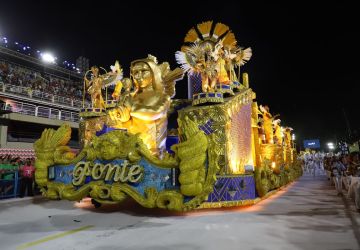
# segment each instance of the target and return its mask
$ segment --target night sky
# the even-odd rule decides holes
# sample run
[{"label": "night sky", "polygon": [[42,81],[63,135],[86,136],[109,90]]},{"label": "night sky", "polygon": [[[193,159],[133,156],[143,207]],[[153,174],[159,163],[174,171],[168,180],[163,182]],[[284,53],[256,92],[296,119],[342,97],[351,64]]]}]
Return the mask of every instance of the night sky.
[{"label": "night sky", "polygon": [[[82,2],[76,1],[1,1],[0,8],[0,35],[5,35],[11,40],[26,43],[43,51],[48,50],[52,52],[61,60],[74,60],[82,54],[90,59],[90,64],[107,68],[117,60],[127,71],[132,60],[146,57],[148,53],[157,56],[159,61],[168,61],[172,67],[176,66],[174,54],[181,46],[186,33],[193,26],[203,21],[212,20],[229,25],[236,36],[239,45],[253,48],[253,57],[241,70],[249,73],[250,85],[257,94],[257,103],[269,105],[272,114],[279,114],[283,124],[293,127],[298,140],[313,138],[320,138],[322,143],[339,140],[347,135],[346,116],[353,134],[360,133],[360,114],[358,110],[359,80],[358,74],[359,46],[359,29],[356,19],[358,8],[344,1],[326,2],[321,5],[314,3],[286,1],[282,4],[276,4],[257,1],[225,1],[196,3],[176,1],[154,4],[150,1],[146,4],[136,1],[100,1],[96,4],[92,1]],[[186,98],[186,80],[177,83],[177,98]]]}]

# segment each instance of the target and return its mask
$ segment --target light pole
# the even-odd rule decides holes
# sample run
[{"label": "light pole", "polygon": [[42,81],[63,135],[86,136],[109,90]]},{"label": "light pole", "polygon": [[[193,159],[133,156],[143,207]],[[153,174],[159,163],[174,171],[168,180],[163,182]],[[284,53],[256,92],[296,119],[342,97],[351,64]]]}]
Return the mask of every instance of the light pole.
[{"label": "light pole", "polygon": [[295,134],[291,134],[293,135],[291,136],[293,145],[292,145],[295,150],[296,148],[296,141],[295,143],[296,138]]}]

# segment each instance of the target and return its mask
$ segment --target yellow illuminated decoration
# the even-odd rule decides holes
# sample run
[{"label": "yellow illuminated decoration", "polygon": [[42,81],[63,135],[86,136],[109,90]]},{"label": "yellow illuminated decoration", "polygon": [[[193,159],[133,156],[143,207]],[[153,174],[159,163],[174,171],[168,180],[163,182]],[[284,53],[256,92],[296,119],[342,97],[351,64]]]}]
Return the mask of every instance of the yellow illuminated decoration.
[{"label": "yellow illuminated decoration", "polygon": [[292,140],[291,136],[291,132],[293,129],[289,127],[286,127],[285,130],[284,134],[285,144],[288,148],[291,148],[292,146],[291,144]]},{"label": "yellow illuminated decoration", "polygon": [[265,131],[266,141],[268,143],[273,143],[273,128],[272,124],[273,118],[269,111],[269,107],[260,105],[260,107],[259,107],[262,114],[264,131]]},{"label": "yellow illuminated decoration", "polygon": [[[205,124],[211,119],[213,121],[212,126],[214,129],[213,133],[209,136],[209,148],[213,149],[219,166],[218,174],[243,174],[245,170],[244,167],[252,158],[251,133],[251,117],[248,117],[249,121],[249,130],[244,130],[247,128],[238,129],[237,124],[233,122],[243,107],[247,105],[251,105],[253,94],[251,89],[243,89],[240,93],[228,99],[226,103],[216,105],[200,106],[192,106],[179,111],[179,120],[183,120],[186,115],[196,122],[198,126]],[[246,137],[249,141],[242,140]]]},{"label": "yellow illuminated decoration", "polygon": [[279,145],[282,145],[283,141],[283,133],[282,129],[283,130],[281,126],[280,125],[281,120],[279,119],[277,119],[273,121],[274,129],[274,142]]},{"label": "yellow illuminated decoration", "polygon": [[234,35],[227,25],[220,23],[213,25],[213,21],[208,21],[199,24],[189,30],[184,40],[185,44],[181,49],[181,51],[176,51],[176,59],[184,71],[190,74],[200,74],[202,83],[202,93],[215,92],[224,92],[233,94],[231,88],[226,88],[224,89],[218,88],[217,84],[231,85],[234,82],[239,82],[238,76],[236,76],[235,67],[239,67],[239,77],[240,75],[240,66],[244,65],[252,57],[252,52],[250,48],[244,49],[237,46],[237,42]]},{"label": "yellow illuminated decoration", "polygon": [[287,163],[291,163],[293,160],[293,154],[292,141],[291,132],[293,129],[289,127],[286,127],[284,130],[284,142],[285,140],[284,155],[285,160]]},{"label": "yellow illuminated decoration", "polygon": [[140,133],[140,137],[143,141],[154,154],[160,154],[164,151],[167,126],[167,113],[170,107],[170,99],[175,93],[175,81],[183,77],[183,71],[178,68],[171,71],[168,63],[163,63],[159,65],[155,57],[149,56],[148,58],[132,61],[130,69],[135,88],[134,93],[129,94],[131,86],[128,79],[125,93],[125,97],[118,105],[115,109],[108,111],[109,116],[114,123],[112,127],[127,129],[128,132],[134,134]]},{"label": "yellow illuminated decoration", "polygon": [[[51,199],[57,199],[80,200],[89,195],[101,203],[117,203],[123,201],[128,195],[145,207],[157,207],[184,211],[195,208],[207,199],[207,195],[211,192],[216,179],[215,175],[218,169],[217,162],[212,149],[208,149],[208,140],[204,133],[197,127],[196,123],[185,117],[183,121],[179,121],[184,141],[173,147],[173,151],[177,154],[173,156],[165,153],[161,159],[153,155],[139,137],[120,130],[110,132],[92,139],[94,143],[85,147],[78,155],[73,154],[67,145],[71,135],[71,130],[68,124],[62,125],[58,130],[46,129],[39,140],[35,142],[36,162],[36,180],[41,189],[43,195]],[[142,157],[153,164],[163,168],[179,168],[181,172],[179,179],[180,183],[180,191],[166,190],[159,192],[150,187],[145,190],[145,197],[140,194],[124,181],[136,182],[140,180],[142,173],[142,168],[137,163]],[[73,185],[78,185],[82,183],[86,175],[100,179],[83,185],[78,190],[71,184],[56,183],[48,180],[48,167],[57,164],[77,164]],[[112,160],[117,158],[126,159],[130,162],[122,166],[93,164],[87,163],[96,159]],[[104,180],[113,178],[117,182],[111,185],[105,184]],[[183,203],[183,195],[194,196],[190,201]],[[208,155],[209,167],[205,173],[205,166]],[[123,172],[125,166],[129,172]],[[86,156],[87,162],[81,161]]]},{"label": "yellow illuminated decoration", "polygon": [[[91,97],[92,107],[95,108],[99,108],[103,109],[105,106],[104,100],[102,94],[102,89],[110,85],[118,83],[122,78],[123,72],[118,62],[117,61],[113,67],[112,72],[107,73],[106,69],[100,68],[105,71],[105,74],[100,74],[100,69],[94,65],[90,70],[85,73],[84,80],[85,87],[87,91]],[[90,79],[88,79],[90,72],[91,74]]]},{"label": "yellow illuminated decoration", "polygon": [[[113,98],[119,103],[124,105],[128,100],[126,99],[129,99],[131,94],[131,89],[133,86],[132,82],[130,78],[124,78],[116,84],[116,86],[112,95]],[[124,89],[124,93],[122,95],[121,93],[122,89]]]},{"label": "yellow illuminated decoration", "polygon": [[[110,204],[119,203],[129,197],[148,209],[157,207],[178,211],[186,211],[197,208],[215,207],[254,204],[256,200],[243,200],[207,202],[211,196],[218,178],[231,178],[246,175],[254,178],[257,192],[260,197],[266,197],[270,190],[278,189],[301,175],[301,167],[296,159],[296,153],[291,145],[291,128],[286,128],[284,142],[279,120],[274,121],[268,107],[259,106],[253,100],[257,97],[249,86],[248,75],[243,72],[243,83],[239,84],[240,70],[236,75],[235,68],[244,65],[251,57],[251,49],[238,48],[234,35],[226,25],[209,21],[194,26],[187,34],[182,49],[176,53],[176,59],[183,67],[172,70],[167,62],[159,63],[154,56],[133,61],[130,66],[130,77],[123,78],[123,71],[117,60],[108,73],[104,68],[93,67],[85,74],[84,83],[92,102],[92,107],[81,109],[79,128],[82,147],[80,153],[74,154],[67,145],[71,137],[71,128],[67,123],[56,129],[45,129],[34,145],[36,155],[35,172],[36,181],[45,197],[52,199],[65,199],[78,201],[85,197],[90,197],[99,203]],[[190,104],[190,102],[170,101],[175,93],[175,82],[183,76],[184,72],[201,75],[201,87],[207,99],[178,110],[177,129],[172,130],[172,135],[177,134],[180,142],[171,146],[172,154],[165,150],[168,113],[174,111],[177,104]],[[144,180],[149,168],[168,173],[176,171],[176,187],[165,189],[156,187]],[[67,167],[72,170],[70,182],[61,183],[49,180],[49,168],[54,167],[59,168]],[[116,86],[111,96],[113,101],[103,97],[102,89],[106,89],[111,85]],[[213,92],[220,92],[221,103],[209,106],[208,101],[215,96]],[[266,140],[262,139],[259,127],[263,127]],[[133,187],[146,183],[141,192]],[[223,99],[222,93],[232,94]],[[258,115],[262,116],[261,123]],[[100,74],[100,68],[104,73]],[[208,105],[196,105],[201,103]]]}]

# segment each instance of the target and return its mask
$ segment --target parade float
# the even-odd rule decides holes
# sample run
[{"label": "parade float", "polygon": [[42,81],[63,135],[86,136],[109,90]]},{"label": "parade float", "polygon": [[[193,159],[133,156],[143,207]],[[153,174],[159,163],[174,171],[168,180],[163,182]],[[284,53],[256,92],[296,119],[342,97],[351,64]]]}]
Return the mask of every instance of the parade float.
[{"label": "parade float", "polygon": [[[71,136],[71,127],[65,123],[58,130],[46,129],[34,145],[36,156],[36,181],[45,197],[52,199],[65,199],[77,202],[86,197],[91,197],[95,205],[120,203],[130,197],[143,206],[149,208],[161,208],[178,211],[187,211],[191,209],[251,205],[300,176],[301,170],[291,138],[291,128],[281,128],[279,119],[272,116],[267,106],[257,105],[255,92],[249,87],[248,75],[240,72],[240,67],[250,60],[252,54],[251,49],[239,47],[232,31],[225,24],[209,21],[197,25],[189,30],[180,51],[175,54],[179,67],[172,70],[167,62],[159,63],[153,55],[130,62],[130,77],[124,77],[122,68],[117,61],[108,73],[104,68],[93,67],[84,76],[84,88],[91,99],[91,107],[81,109],[79,126],[81,150],[76,155],[67,144]],[[187,76],[190,100],[174,100],[176,81]]]}]

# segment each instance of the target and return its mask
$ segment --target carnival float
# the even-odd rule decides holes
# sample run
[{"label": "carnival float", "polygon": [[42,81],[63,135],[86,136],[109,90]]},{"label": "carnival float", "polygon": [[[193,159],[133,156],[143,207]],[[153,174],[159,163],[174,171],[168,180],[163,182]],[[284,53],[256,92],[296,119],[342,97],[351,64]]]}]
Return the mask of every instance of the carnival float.
[{"label": "carnival float", "polygon": [[[52,199],[64,199],[72,201],[79,201],[89,196],[95,205],[120,203],[130,197],[144,207],[184,211],[195,209],[248,205],[254,204],[271,193],[299,177],[302,173],[291,138],[291,128],[280,127],[280,120],[272,116],[268,106],[257,105],[255,92],[249,87],[248,75],[240,72],[240,68],[251,58],[252,49],[239,47],[234,35],[227,25],[208,21],[199,24],[189,30],[180,51],[174,53],[180,68],[171,69],[167,62],[160,63],[153,55],[133,61],[130,66],[130,77],[124,77],[122,68],[117,61],[108,72],[103,68],[93,67],[84,75],[84,89],[91,98],[91,107],[81,109],[79,126],[81,150],[76,155],[68,145],[71,135],[71,127],[65,123],[58,130],[46,129],[34,145],[36,156],[36,181],[45,197]],[[187,76],[190,100],[174,99],[176,81]]]}]

